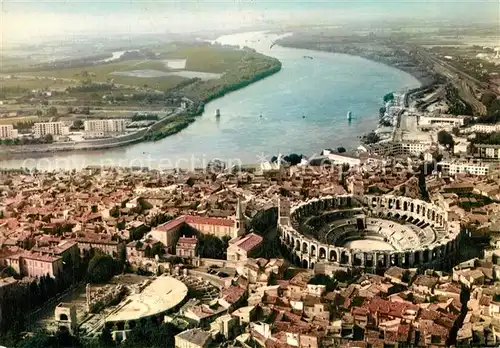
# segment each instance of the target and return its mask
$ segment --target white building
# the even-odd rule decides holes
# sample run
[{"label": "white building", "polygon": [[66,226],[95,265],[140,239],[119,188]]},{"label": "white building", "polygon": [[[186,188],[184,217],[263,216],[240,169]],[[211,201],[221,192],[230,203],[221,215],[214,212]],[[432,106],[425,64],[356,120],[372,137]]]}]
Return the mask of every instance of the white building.
[{"label": "white building", "polygon": [[465,133],[489,133],[500,132],[500,124],[475,124],[465,130]]},{"label": "white building", "polygon": [[458,126],[463,126],[466,116],[454,115],[441,115],[437,116],[419,116],[418,121],[419,126],[424,126],[439,125],[437,124],[444,125],[450,125],[460,127]]},{"label": "white building", "polygon": [[123,133],[126,129],[126,124],[127,120],[123,119],[102,119],[100,120],[88,120],[84,121],[84,129],[86,137],[102,137],[107,136],[111,134]]},{"label": "white building", "polygon": [[453,151],[455,155],[468,153],[466,152],[468,151],[470,144],[470,142],[463,138],[460,138],[454,137],[455,143],[453,147]]},{"label": "white building", "polygon": [[327,157],[332,164],[336,164],[340,165],[347,164],[351,166],[357,166],[361,164],[361,160],[359,158],[351,157],[349,156],[336,154],[327,149],[326,149],[324,150],[323,151],[323,155]]},{"label": "white building", "polygon": [[488,144],[474,144],[473,149],[473,155],[474,157],[484,159],[490,161],[499,161],[500,159],[500,145]]},{"label": "white building", "polygon": [[18,131],[12,127],[14,126],[12,125],[8,124],[10,125],[0,125],[0,139],[9,139],[16,138],[18,135]]},{"label": "white building", "polygon": [[35,136],[40,137],[47,135],[68,135],[69,133],[69,127],[65,126],[63,122],[45,122],[43,123],[35,123],[33,127],[33,131],[35,135]]},{"label": "white building", "polygon": [[489,165],[481,163],[461,162],[441,162],[437,165],[442,168],[442,173],[450,175],[463,174],[470,174],[474,175],[483,176],[487,175],[489,171]]}]

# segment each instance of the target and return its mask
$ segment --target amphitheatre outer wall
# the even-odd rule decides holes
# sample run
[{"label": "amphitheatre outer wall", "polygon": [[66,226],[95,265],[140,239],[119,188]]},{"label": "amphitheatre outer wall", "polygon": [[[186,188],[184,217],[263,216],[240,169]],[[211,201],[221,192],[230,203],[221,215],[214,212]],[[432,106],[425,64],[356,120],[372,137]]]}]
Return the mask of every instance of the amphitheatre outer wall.
[{"label": "amphitheatre outer wall", "polygon": [[[320,262],[346,268],[362,268],[375,272],[394,266],[405,268],[420,268],[447,269],[453,266],[458,254],[460,240],[462,236],[459,222],[448,222],[447,212],[433,204],[424,201],[388,195],[382,196],[363,196],[343,195],[341,196],[330,196],[305,201],[290,207],[288,201],[280,199],[278,206],[278,231],[281,242],[288,252],[288,256],[295,264],[312,269]],[[325,212],[346,211],[350,212],[350,218],[345,219],[343,227],[352,236],[357,233],[360,240],[369,235],[372,239],[378,234],[378,241],[393,246],[393,250],[381,249],[355,249],[317,239],[309,235],[299,231],[298,225],[310,216],[316,216]],[[367,233],[356,228],[356,223],[360,216],[364,216],[364,222],[368,225],[385,220],[394,222],[389,229],[385,228],[385,234],[375,233]],[[400,226],[410,226],[404,229]]]}]

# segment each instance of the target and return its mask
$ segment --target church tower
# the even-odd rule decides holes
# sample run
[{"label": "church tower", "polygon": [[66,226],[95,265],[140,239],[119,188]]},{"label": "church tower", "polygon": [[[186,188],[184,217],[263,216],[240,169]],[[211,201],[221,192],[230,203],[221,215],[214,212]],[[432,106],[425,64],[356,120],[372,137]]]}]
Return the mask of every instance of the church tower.
[{"label": "church tower", "polygon": [[231,238],[235,238],[241,236],[245,234],[245,224],[246,220],[241,203],[241,200],[239,196],[237,200],[236,213],[234,229],[234,232]]}]

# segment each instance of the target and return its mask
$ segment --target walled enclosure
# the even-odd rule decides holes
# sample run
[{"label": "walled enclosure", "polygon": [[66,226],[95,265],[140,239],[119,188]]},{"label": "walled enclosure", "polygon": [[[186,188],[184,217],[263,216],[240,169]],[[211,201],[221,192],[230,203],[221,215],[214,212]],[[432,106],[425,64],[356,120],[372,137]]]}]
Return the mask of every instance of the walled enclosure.
[{"label": "walled enclosure", "polygon": [[[406,268],[429,268],[442,269],[452,267],[458,252],[458,245],[461,235],[459,222],[447,222],[447,213],[442,209],[430,203],[405,197],[387,196],[362,196],[345,195],[334,197],[330,196],[299,203],[291,207],[288,201],[279,199],[278,231],[282,245],[288,250],[291,261],[305,268],[312,268],[319,262],[326,262],[345,267],[358,267],[376,271],[395,266]],[[387,248],[352,248],[344,244],[354,240],[362,241],[373,241],[376,246],[387,245]]]}]

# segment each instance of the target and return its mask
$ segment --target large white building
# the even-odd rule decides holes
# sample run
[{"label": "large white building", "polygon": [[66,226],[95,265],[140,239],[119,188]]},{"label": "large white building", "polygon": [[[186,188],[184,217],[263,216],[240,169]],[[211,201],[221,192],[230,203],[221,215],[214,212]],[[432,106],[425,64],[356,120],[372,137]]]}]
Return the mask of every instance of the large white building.
[{"label": "large white building", "polygon": [[464,132],[467,133],[489,133],[500,132],[500,124],[475,124],[465,130]]},{"label": "large white building", "polygon": [[488,174],[490,166],[487,164],[482,163],[462,162],[441,162],[437,164],[441,169],[443,174],[453,175],[460,174],[469,174],[481,176],[484,176]]},{"label": "large white building", "polygon": [[14,126],[12,125],[0,125],[0,139],[9,139],[16,138],[18,135],[18,131],[12,127]]},{"label": "large white building", "polygon": [[433,116],[418,116],[418,125],[422,127],[422,126],[441,125],[450,125],[459,127],[463,126],[466,116],[456,115],[437,115]]},{"label": "large white building", "polygon": [[103,119],[99,120],[88,120],[84,121],[84,129],[86,137],[103,137],[112,134],[123,133],[126,129],[126,124],[127,120],[123,119]]},{"label": "large white building", "polygon": [[473,149],[473,156],[477,158],[480,158],[484,160],[493,161],[500,161],[500,145],[488,144],[474,144]]},{"label": "large white building", "polygon": [[35,135],[35,136],[40,137],[47,135],[68,135],[69,133],[69,127],[65,126],[63,122],[45,122],[43,123],[35,123],[33,127],[33,131]]},{"label": "large white building", "polygon": [[384,143],[380,143],[370,146],[374,151],[388,155],[400,156],[403,155],[418,155],[427,151],[430,150],[433,145],[432,142],[428,141],[423,142],[418,140],[412,141],[409,140],[405,141],[396,142],[392,141]]}]

